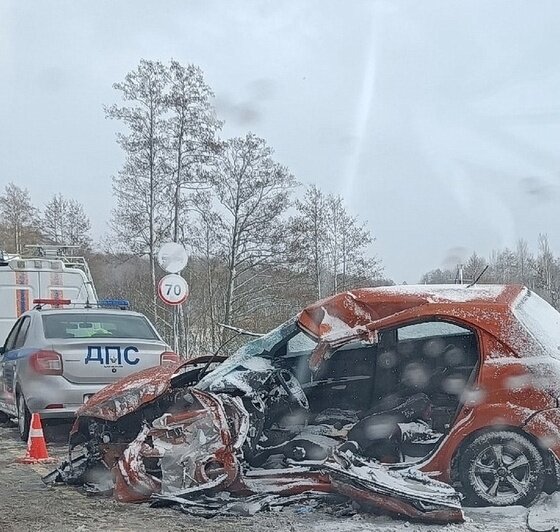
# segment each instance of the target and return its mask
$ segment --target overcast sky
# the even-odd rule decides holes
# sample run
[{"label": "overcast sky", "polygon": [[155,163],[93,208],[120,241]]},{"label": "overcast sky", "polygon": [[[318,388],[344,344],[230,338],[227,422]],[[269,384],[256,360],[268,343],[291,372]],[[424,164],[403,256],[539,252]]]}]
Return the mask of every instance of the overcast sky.
[{"label": "overcast sky", "polygon": [[96,239],[103,235],[113,205],[111,179],[124,160],[115,140],[116,124],[104,118],[103,106],[119,100],[111,86],[145,58],[198,64],[215,93],[218,113],[226,122],[224,136],[243,135],[248,129],[267,139],[280,162],[288,166],[300,181],[344,196],[350,211],[366,221],[377,240],[372,249],[383,261],[386,275],[398,282],[416,282],[427,269],[452,266],[475,250],[487,257],[492,249],[514,246],[519,237],[527,238],[534,251],[539,232],[547,233],[555,253],[560,253],[560,30],[560,2],[498,1],[272,1],[108,1],[0,0],[0,189],[11,181],[30,190],[34,202],[41,207],[57,191],[81,201],[92,220]]}]

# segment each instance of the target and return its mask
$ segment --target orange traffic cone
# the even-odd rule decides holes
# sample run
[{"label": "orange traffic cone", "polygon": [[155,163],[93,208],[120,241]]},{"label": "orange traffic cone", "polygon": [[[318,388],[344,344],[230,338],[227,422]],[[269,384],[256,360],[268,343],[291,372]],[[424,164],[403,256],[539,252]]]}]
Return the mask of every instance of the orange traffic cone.
[{"label": "orange traffic cone", "polygon": [[49,458],[45,440],[44,438],[40,415],[37,413],[33,413],[32,416],[28,439],[26,456],[15,459],[19,463],[52,463],[56,461],[55,459]]}]

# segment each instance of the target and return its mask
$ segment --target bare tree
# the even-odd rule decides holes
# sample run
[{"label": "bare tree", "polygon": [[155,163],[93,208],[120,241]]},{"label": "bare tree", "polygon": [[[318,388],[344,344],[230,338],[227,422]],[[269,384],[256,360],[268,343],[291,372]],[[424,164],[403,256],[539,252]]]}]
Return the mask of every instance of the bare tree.
[{"label": "bare tree", "polygon": [[510,283],[517,282],[518,276],[518,269],[517,254],[508,248],[493,253],[491,265],[491,273],[494,281],[496,282],[505,284]]},{"label": "bare tree", "polygon": [[213,160],[218,149],[216,134],[223,124],[216,117],[211,101],[213,94],[210,88],[204,81],[201,69],[193,65],[183,66],[176,61],[172,61],[166,71],[169,87],[165,100],[170,115],[167,121],[168,147],[168,163],[170,172],[169,187],[169,204],[173,206],[171,213],[172,238],[177,243],[182,236],[180,231],[185,220],[182,211],[186,203],[183,193],[186,189],[195,190],[207,181],[209,163]]},{"label": "bare tree", "polygon": [[474,251],[465,264],[463,274],[465,282],[473,282],[484,269],[487,264],[486,260],[475,252]]},{"label": "bare tree", "polygon": [[327,224],[326,207],[327,198],[317,186],[313,185],[307,188],[304,198],[295,202],[298,214],[290,219],[290,250],[291,262],[298,267],[301,273],[309,273],[312,277],[312,282],[317,299],[323,298],[324,292],[323,286],[326,272],[326,251],[327,241],[326,228]]},{"label": "bare tree", "polygon": [[340,196],[325,195],[314,185],[307,189],[304,199],[296,201],[297,215],[290,219],[290,244],[291,260],[298,268],[300,272],[306,272],[317,298],[321,298],[329,294],[360,284],[370,284],[379,278],[382,272],[379,262],[374,256],[368,256],[368,247],[374,240],[365,223],[360,223],[356,217],[349,214]]},{"label": "bare tree", "polygon": [[165,202],[167,139],[165,114],[167,109],[165,92],[167,81],[166,69],[160,62],[141,60],[136,70],[129,72],[123,82],[114,84],[114,88],[121,92],[122,98],[130,105],[124,106],[113,105],[105,109],[107,117],[118,120],[124,125],[125,131],[117,134],[117,141],[125,152],[125,163],[113,181],[113,185],[117,206],[113,213],[112,226],[117,240],[125,250],[148,255],[151,275],[151,288],[154,316],[157,322],[157,309],[155,255],[169,216],[169,212]]},{"label": "bare tree", "polygon": [[41,218],[41,226],[44,237],[49,242],[55,244],[66,244],[78,246],[84,250],[90,249],[92,241],[90,236],[91,224],[89,219],[85,213],[83,207],[78,201],[66,198],[60,193],[54,195],[50,202],[46,205]]},{"label": "bare tree", "polygon": [[219,327],[218,323],[223,312],[224,290],[227,276],[226,257],[222,241],[227,229],[221,217],[213,210],[211,194],[207,191],[197,191],[194,203],[197,215],[192,225],[192,230],[187,241],[190,247],[196,251],[197,259],[193,263],[190,271],[197,282],[194,291],[189,303],[191,309],[195,308],[195,321],[191,326],[191,331],[193,335],[193,344],[198,345],[204,344],[214,351],[218,348]]},{"label": "bare tree", "polygon": [[535,287],[538,288],[541,295],[551,302],[556,306],[558,305],[560,285],[560,270],[558,261],[554,256],[550,248],[547,234],[539,234],[538,240],[539,252],[536,260],[535,283]]},{"label": "bare tree", "polygon": [[344,205],[343,199],[339,196],[329,196],[327,200],[327,221],[328,233],[327,246],[331,265],[332,277],[332,291],[335,293],[348,288],[348,282],[351,278],[354,284],[357,278],[363,278],[369,281],[379,278],[382,272],[379,261],[375,257],[367,256],[367,248],[374,240],[365,223],[360,223],[356,217],[349,214]]},{"label": "bare tree", "polygon": [[290,193],[295,184],[294,178],[287,170],[272,159],[273,152],[264,140],[248,133],[245,138],[234,138],[225,142],[223,152],[218,159],[212,176],[213,194],[217,207],[216,211],[220,218],[224,231],[220,238],[227,265],[227,277],[222,324],[231,325],[244,307],[258,311],[253,302],[265,288],[261,287],[257,291],[252,285],[257,277],[270,274],[270,268],[284,256],[285,230],[281,217],[288,207]]},{"label": "bare tree", "polygon": [[457,276],[456,272],[449,269],[443,269],[438,268],[428,272],[421,277],[420,284],[453,284],[458,282]]},{"label": "bare tree", "polygon": [[523,239],[519,239],[516,246],[516,256],[518,271],[517,282],[532,287],[535,267],[535,262],[533,257],[529,250],[527,241]]},{"label": "bare tree", "polygon": [[19,187],[13,183],[9,183],[5,188],[4,193],[0,197],[0,239],[6,250],[16,253],[21,253],[24,249],[24,244],[34,244],[38,243],[40,232],[38,226],[38,222],[39,216],[38,211],[32,204],[30,195],[28,190]]}]

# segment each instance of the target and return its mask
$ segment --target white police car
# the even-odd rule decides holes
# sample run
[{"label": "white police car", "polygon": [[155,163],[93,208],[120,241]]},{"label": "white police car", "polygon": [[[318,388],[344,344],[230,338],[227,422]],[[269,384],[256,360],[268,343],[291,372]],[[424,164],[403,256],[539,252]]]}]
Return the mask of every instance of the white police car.
[{"label": "white police car", "polygon": [[[26,440],[29,430],[30,412],[39,412],[42,418],[60,418],[73,417],[78,408],[94,394],[106,385],[136,371],[168,362],[177,362],[179,358],[162,339],[148,319],[140,313],[124,310],[128,302],[115,300],[102,302],[94,308],[90,305],[73,306],[69,300],[42,300],[34,300],[35,308],[22,314],[13,327],[0,351],[0,417],[17,417],[21,437]],[[116,308],[100,308],[102,304],[108,304]]]}]

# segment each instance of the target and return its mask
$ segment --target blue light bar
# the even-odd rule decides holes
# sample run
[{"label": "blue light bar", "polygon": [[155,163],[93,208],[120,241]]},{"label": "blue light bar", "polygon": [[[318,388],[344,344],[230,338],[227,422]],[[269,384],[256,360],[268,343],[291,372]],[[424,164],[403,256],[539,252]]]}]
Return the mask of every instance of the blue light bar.
[{"label": "blue light bar", "polygon": [[97,304],[99,307],[106,308],[113,308],[128,309],[130,305],[129,300],[119,299],[100,299]]}]

